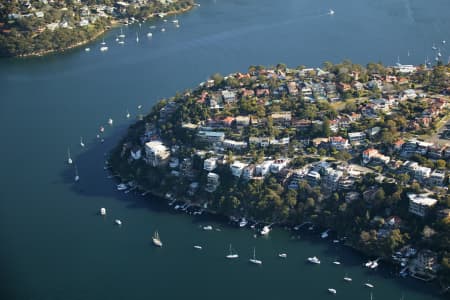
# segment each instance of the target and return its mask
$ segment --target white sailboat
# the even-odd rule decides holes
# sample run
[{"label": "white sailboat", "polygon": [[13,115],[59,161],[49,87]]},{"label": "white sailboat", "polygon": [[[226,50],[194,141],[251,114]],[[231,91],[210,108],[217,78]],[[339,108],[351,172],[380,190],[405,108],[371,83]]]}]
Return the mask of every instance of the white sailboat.
[{"label": "white sailboat", "polygon": [[345,274],[345,277],[343,279],[348,282],[351,282],[352,280],[353,279],[347,276],[349,275]]},{"label": "white sailboat", "polygon": [[101,45],[106,45],[106,41],[105,43],[104,38],[101,43]]},{"label": "white sailboat", "polygon": [[80,145],[81,147],[85,147],[85,145],[83,141],[82,137],[80,137]]},{"label": "white sailboat", "polygon": [[153,234],[152,240],[153,244],[158,247],[162,247],[163,245],[160,239],[158,231],[155,231],[154,236]]},{"label": "white sailboat", "polygon": [[139,43],[139,37],[137,32],[136,35],[136,43]]},{"label": "white sailboat", "polygon": [[250,258],[249,261],[250,262],[254,264],[261,265],[262,263],[262,261],[257,259],[256,258],[256,251],[254,247],[253,251],[254,249],[253,254],[253,258]]},{"label": "white sailboat", "polygon": [[74,181],[77,182],[78,182],[80,178],[78,174],[78,170],[76,165],[74,166],[75,168],[75,174]]},{"label": "white sailboat", "polygon": [[70,153],[70,149],[69,147],[67,152],[68,156],[68,159],[67,160],[68,164],[72,164],[73,163]]},{"label": "white sailboat", "polygon": [[125,38],[125,34],[124,36],[123,31],[121,27],[120,31],[121,29],[121,34],[117,37],[121,38]]},{"label": "white sailboat", "polygon": [[232,246],[230,243],[229,248],[229,254],[227,255],[226,256],[227,259],[235,259],[239,257],[237,253],[233,253],[232,250]]}]

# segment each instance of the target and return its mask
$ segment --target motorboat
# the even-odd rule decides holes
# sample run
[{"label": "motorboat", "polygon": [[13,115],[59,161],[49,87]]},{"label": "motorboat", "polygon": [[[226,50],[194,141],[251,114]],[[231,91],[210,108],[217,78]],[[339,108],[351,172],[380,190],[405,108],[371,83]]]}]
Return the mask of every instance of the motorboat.
[{"label": "motorboat", "polygon": [[85,145],[83,141],[82,137],[80,137],[80,145],[81,147],[85,147]]},{"label": "motorboat", "polygon": [[127,111],[126,118],[130,118],[131,115],[130,114],[128,110]]},{"label": "motorboat", "polygon": [[136,35],[136,43],[139,43],[139,37],[137,32]]},{"label": "motorboat", "polygon": [[112,126],[113,124],[113,119],[111,118],[108,119],[108,124]]},{"label": "motorboat", "polygon": [[331,9],[329,9],[328,14],[329,15],[334,15],[335,13],[335,11]]},{"label": "motorboat", "polygon": [[101,131],[99,132],[104,132],[105,130],[103,126],[101,126],[99,130]]},{"label": "motorboat", "polygon": [[341,265],[342,264],[338,261],[333,261],[333,264],[337,265]]},{"label": "motorboat", "polygon": [[165,32],[165,28],[161,28],[161,32]]},{"label": "motorboat", "polygon": [[232,245],[230,243],[229,248],[229,254],[227,255],[226,256],[227,259],[235,259],[239,257],[237,253],[233,253],[232,249]]},{"label": "motorboat", "polygon": [[117,185],[117,190],[122,191],[122,190],[126,190],[128,188],[126,184],[122,183],[121,183]]},{"label": "motorboat", "polygon": [[152,37],[152,33],[150,32],[148,32],[147,35],[147,37]]},{"label": "motorboat", "polygon": [[100,51],[104,52],[108,50],[109,48],[106,46],[102,46],[101,48],[100,46]]},{"label": "motorboat", "polygon": [[202,250],[202,246],[198,245],[194,245],[194,248],[198,250]]},{"label": "motorboat", "polygon": [[162,247],[163,245],[160,239],[158,231],[155,231],[153,236],[152,239],[153,244],[158,247]]},{"label": "motorboat", "polygon": [[365,286],[370,288],[374,288],[374,284],[373,286],[372,284],[367,282],[367,283],[364,284]]},{"label": "motorboat", "polygon": [[370,261],[370,260],[364,264],[365,267],[370,268],[373,263],[373,261]]},{"label": "motorboat", "polygon": [[77,182],[81,179],[80,178],[78,172],[77,166],[75,164],[75,174],[74,181]]},{"label": "motorboat", "polygon": [[85,48],[85,51],[88,52],[90,51],[90,48]]},{"label": "motorboat", "polygon": [[315,256],[313,257],[308,257],[308,258],[307,260],[312,263],[316,264],[320,264],[320,260]]},{"label": "motorboat", "polygon": [[262,235],[268,235],[270,232],[270,227],[267,225],[263,227],[260,233]]},{"label": "motorboat", "polygon": [[253,257],[249,259],[249,263],[250,262],[254,264],[261,265],[262,263],[262,261],[257,259],[256,258],[256,252],[254,247],[253,251],[254,249],[253,253]]},{"label": "motorboat", "polygon": [[104,207],[100,208],[100,215],[105,216],[106,214],[106,208],[102,208]]},{"label": "motorboat", "polygon": [[352,278],[345,276],[343,279],[348,282],[351,282],[352,280]]},{"label": "motorboat", "polygon": [[115,222],[115,224],[121,226],[119,225],[123,225],[122,224],[121,220],[117,219],[113,222]]},{"label": "motorboat", "polygon": [[203,226],[203,230],[209,231],[214,229],[213,228],[211,225],[210,225],[206,225],[208,226]]},{"label": "motorboat", "polygon": [[280,253],[279,252],[278,257],[283,258],[287,258],[287,253]]},{"label": "motorboat", "polygon": [[125,44],[125,41],[121,40],[117,43],[122,45]]},{"label": "motorboat", "polygon": [[336,294],[337,293],[336,289],[330,288],[328,288],[328,292],[333,293],[331,294]]},{"label": "motorboat", "polygon": [[140,109],[142,108],[142,105],[138,105],[137,108]]},{"label": "motorboat", "polygon": [[328,234],[329,230],[327,230],[321,233],[321,238],[324,239],[328,237]]},{"label": "motorboat", "polygon": [[245,227],[248,223],[248,222],[244,216],[240,221],[239,223],[239,227]]}]

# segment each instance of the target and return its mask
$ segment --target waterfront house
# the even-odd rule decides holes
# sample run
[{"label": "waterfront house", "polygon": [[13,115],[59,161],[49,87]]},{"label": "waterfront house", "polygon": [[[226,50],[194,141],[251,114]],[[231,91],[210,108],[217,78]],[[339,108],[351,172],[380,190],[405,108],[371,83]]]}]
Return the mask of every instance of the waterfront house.
[{"label": "waterfront house", "polygon": [[435,278],[439,267],[438,260],[438,256],[436,252],[427,249],[418,251],[417,257],[410,266],[410,270],[412,277],[425,281],[429,281]]},{"label": "waterfront house", "polygon": [[168,160],[170,156],[170,152],[168,148],[160,141],[150,141],[145,144],[146,159],[147,163],[148,163],[155,167],[158,166],[165,164]]},{"label": "waterfront house", "polygon": [[427,214],[428,210],[432,207],[437,203],[437,200],[429,197],[428,196],[427,194],[415,194],[409,193],[407,195],[409,199],[409,212],[418,216],[423,217]]}]

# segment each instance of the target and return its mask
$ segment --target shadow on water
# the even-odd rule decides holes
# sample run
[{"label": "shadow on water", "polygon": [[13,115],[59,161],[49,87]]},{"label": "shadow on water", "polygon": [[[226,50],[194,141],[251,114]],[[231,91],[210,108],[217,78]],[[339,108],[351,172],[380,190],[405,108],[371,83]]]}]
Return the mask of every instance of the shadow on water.
[{"label": "shadow on water", "polygon": [[[105,139],[103,143],[97,138],[95,133],[91,139],[86,139],[86,145],[83,149],[78,143],[74,148],[79,147],[72,157],[74,165],[65,164],[60,173],[61,178],[65,184],[69,185],[72,192],[84,197],[106,197],[125,202],[128,209],[146,209],[156,213],[171,214],[181,214],[167,205],[167,200],[149,195],[142,196],[140,191],[134,191],[127,194],[116,190],[116,185],[120,182],[115,178],[108,178],[111,174],[104,167],[109,151],[117,145],[128,129],[128,125],[111,126],[105,126]],[[405,291],[411,290],[417,293],[422,293],[427,295],[434,294],[438,297],[436,283],[420,283],[416,280],[411,278],[400,278],[398,274],[398,267],[382,262],[380,267],[375,270],[365,269],[362,264],[369,259],[357,251],[340,243],[332,243],[336,235],[332,231],[327,239],[319,238],[323,228],[310,231],[305,227],[299,231],[288,230],[286,237],[291,236],[286,242],[300,242],[312,245],[326,244],[326,248],[322,253],[322,263],[331,264],[335,260],[339,260],[348,268],[354,269],[360,267],[364,269],[362,277],[375,284],[380,279],[393,281]],[[197,226],[210,222],[220,223],[222,228],[237,228],[229,223],[227,217],[207,214],[200,216],[191,216],[190,221]],[[76,164],[80,178],[79,182],[74,182]],[[343,277],[346,269],[342,269]],[[335,266],[338,268],[343,266]]]}]

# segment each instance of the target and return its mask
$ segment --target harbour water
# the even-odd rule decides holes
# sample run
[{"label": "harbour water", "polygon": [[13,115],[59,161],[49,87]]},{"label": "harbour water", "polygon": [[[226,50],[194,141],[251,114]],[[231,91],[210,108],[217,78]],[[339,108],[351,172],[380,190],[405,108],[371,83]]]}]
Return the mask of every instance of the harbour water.
[{"label": "harbour water", "polygon": [[[362,267],[365,258],[343,247],[300,232],[301,239],[291,239],[289,232],[276,229],[266,238],[254,238],[252,231],[232,228],[223,223],[173,213],[161,205],[151,205],[152,198],[117,192],[113,181],[103,169],[104,154],[119,141],[120,136],[139,111],[147,112],[157,100],[195,86],[212,74],[245,71],[249,65],[274,65],[281,62],[291,66],[319,66],[326,60],[338,62],[346,58],[363,65],[372,60],[394,65],[399,57],[401,63],[422,64],[426,57],[433,60],[432,44],[450,40],[450,2],[443,0],[345,0],[341,1],[285,0],[201,0],[198,8],[179,16],[180,28],[162,20],[124,27],[125,45],[114,42],[119,29],[112,30],[104,38],[110,50],[100,53],[100,40],[90,44],[91,52],[81,49],[41,58],[0,60],[0,167],[0,266],[0,293],[3,299],[212,299],[327,299],[329,287],[337,290],[336,299],[369,299],[372,291],[374,299],[440,299],[431,285],[391,275],[389,269],[370,271]],[[81,180],[74,184],[74,168],[66,163],[69,146]],[[151,247],[151,237],[155,229],[159,231],[164,248]],[[240,259],[231,261],[225,259],[230,242],[239,254]],[[263,266],[250,265],[247,260],[253,255],[253,246]],[[105,143],[100,143],[96,136],[100,126],[105,126]],[[307,264],[305,258],[316,255],[322,260],[320,265]],[[199,226],[207,224],[222,230],[202,231]],[[107,217],[98,216],[99,207],[107,207]],[[448,50],[440,43],[444,60],[450,55]],[[278,252],[288,252],[288,258],[284,260],[277,257]],[[122,227],[114,226],[114,219],[122,219]],[[352,284],[343,280],[345,274],[353,278]],[[368,281],[375,286],[372,290],[363,285]],[[106,124],[110,117],[115,121],[113,127]],[[202,251],[192,249],[195,244],[202,245]],[[80,135],[87,147],[79,147]],[[331,263],[337,258],[343,263],[338,266]],[[133,117],[126,118],[127,109]],[[336,14],[327,15],[330,8]]]}]

